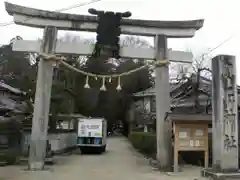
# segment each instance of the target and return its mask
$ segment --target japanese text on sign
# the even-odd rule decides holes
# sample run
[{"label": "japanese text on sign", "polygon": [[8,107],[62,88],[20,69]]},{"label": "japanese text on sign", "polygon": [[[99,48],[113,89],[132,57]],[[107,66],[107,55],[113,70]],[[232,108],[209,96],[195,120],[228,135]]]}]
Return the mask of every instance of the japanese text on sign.
[{"label": "japanese text on sign", "polygon": [[88,125],[82,124],[81,127],[81,129],[87,128],[88,129],[99,129],[100,125],[94,125],[86,124]]}]

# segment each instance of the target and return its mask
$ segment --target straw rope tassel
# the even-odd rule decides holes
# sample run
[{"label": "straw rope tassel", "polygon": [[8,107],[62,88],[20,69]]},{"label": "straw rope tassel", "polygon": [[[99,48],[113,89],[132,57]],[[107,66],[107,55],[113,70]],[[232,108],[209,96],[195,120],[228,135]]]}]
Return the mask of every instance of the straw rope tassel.
[{"label": "straw rope tassel", "polygon": [[116,89],[117,91],[121,91],[122,87],[121,89],[121,80],[119,75],[118,80],[118,85]]},{"label": "straw rope tassel", "polygon": [[103,77],[102,80],[102,85],[100,89],[102,91],[106,91],[105,81],[105,77]]},{"label": "straw rope tassel", "polygon": [[86,76],[86,78],[84,88],[90,88],[89,81],[89,76]]}]

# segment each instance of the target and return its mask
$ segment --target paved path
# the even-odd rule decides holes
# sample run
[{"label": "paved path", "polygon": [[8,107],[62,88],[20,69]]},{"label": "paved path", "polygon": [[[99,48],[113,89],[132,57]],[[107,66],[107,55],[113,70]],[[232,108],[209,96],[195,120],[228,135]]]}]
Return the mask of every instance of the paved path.
[{"label": "paved path", "polygon": [[26,167],[24,166],[14,166],[0,167],[0,180],[80,180],[78,179],[85,180],[192,180],[196,179],[200,180],[199,175],[199,169],[185,169],[186,171],[177,175],[171,176],[159,172],[153,171],[149,165],[148,160],[144,159],[143,156],[135,152],[131,146],[125,138],[118,137],[116,138],[108,138],[108,148],[106,153],[101,155],[82,155],[75,153],[71,155],[67,156],[56,156],[56,165],[50,167],[51,169],[47,171],[41,172],[27,172],[22,170]]}]

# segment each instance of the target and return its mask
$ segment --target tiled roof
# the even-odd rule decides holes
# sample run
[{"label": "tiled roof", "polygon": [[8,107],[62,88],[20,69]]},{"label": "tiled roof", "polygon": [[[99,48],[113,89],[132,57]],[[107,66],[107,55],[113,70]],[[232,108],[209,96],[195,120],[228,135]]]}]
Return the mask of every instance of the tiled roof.
[{"label": "tiled roof", "polygon": [[155,88],[153,87],[151,87],[143,91],[138,92],[133,94],[133,96],[138,97],[153,96],[155,95]]},{"label": "tiled roof", "polygon": [[[188,79],[188,81],[181,83],[176,84],[171,83],[170,88],[171,86],[171,92],[170,90],[171,98],[171,107],[190,107],[195,105],[195,98],[196,90],[194,89],[196,84],[196,76],[192,76],[192,78]],[[200,106],[206,106],[208,102],[209,103],[211,103],[207,100],[211,100],[211,80],[204,77],[201,77],[198,89],[199,94],[198,97],[198,102]],[[155,96],[156,92],[154,87],[153,87],[143,91],[133,94],[134,97],[138,97]],[[239,101],[238,101],[240,104],[240,86],[237,86],[238,91],[239,95],[238,97]]]},{"label": "tiled roof", "polygon": [[13,87],[2,82],[0,82],[0,88],[2,88],[16,94],[24,94],[26,93],[16,88],[13,88]]},{"label": "tiled roof", "polygon": [[[170,93],[176,95],[184,90],[184,86],[188,87],[192,84],[196,83],[196,77],[194,74],[191,78],[184,82],[180,83],[170,83]],[[200,90],[204,92],[211,92],[211,80],[201,76],[200,81],[199,90]],[[154,86],[144,91],[138,92],[133,94],[134,97],[140,97],[151,96],[155,96],[156,91]]]},{"label": "tiled roof", "polygon": [[[138,92],[133,94],[134,97],[142,97],[151,96],[155,96],[156,90],[155,92],[155,87],[151,87],[143,91]],[[172,92],[176,87],[177,89],[178,85],[177,83],[170,83],[170,88]]]}]

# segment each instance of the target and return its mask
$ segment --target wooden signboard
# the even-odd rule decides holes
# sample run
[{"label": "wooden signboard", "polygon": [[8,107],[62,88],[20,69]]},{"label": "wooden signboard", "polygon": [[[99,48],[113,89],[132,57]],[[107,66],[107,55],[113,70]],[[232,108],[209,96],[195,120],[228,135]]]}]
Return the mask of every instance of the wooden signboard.
[{"label": "wooden signboard", "polygon": [[178,155],[180,151],[203,151],[205,155],[204,163],[205,167],[208,167],[208,124],[190,124],[174,123],[174,171],[178,171]]}]

